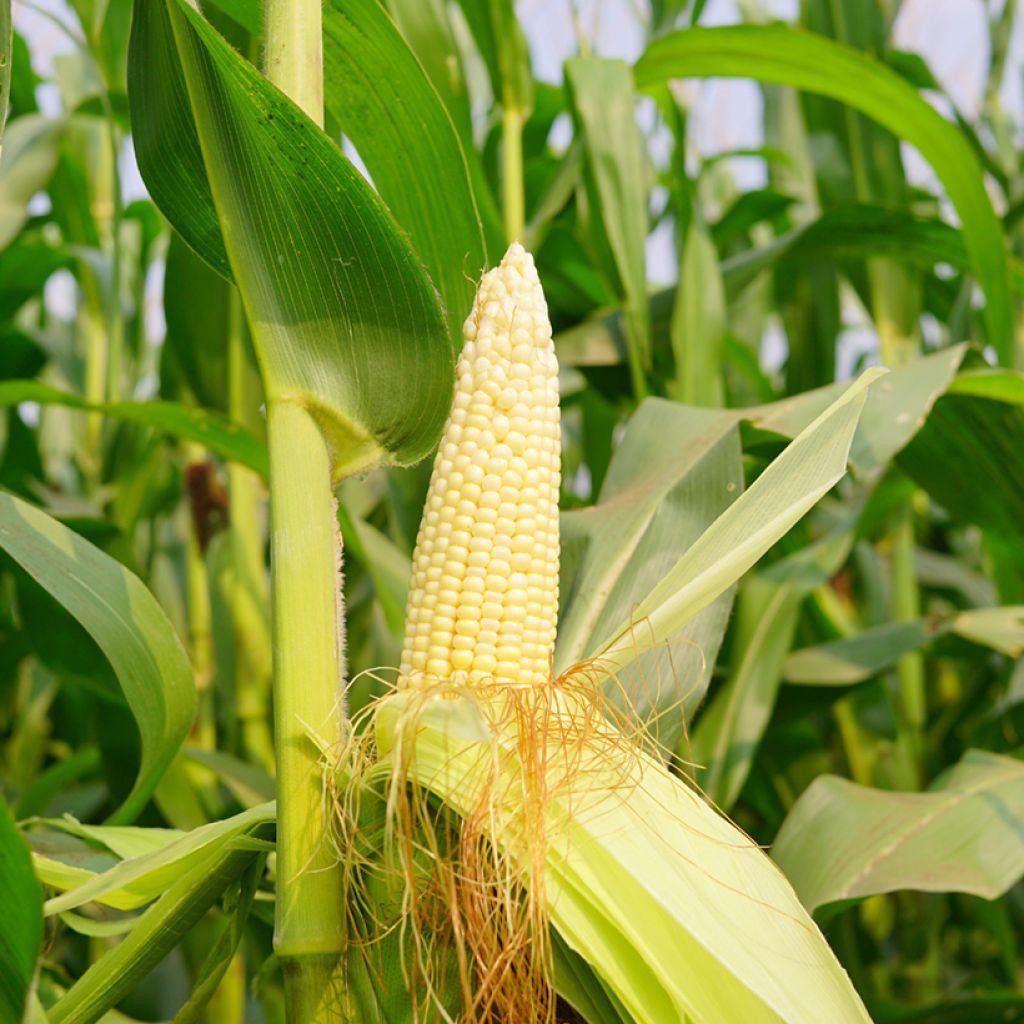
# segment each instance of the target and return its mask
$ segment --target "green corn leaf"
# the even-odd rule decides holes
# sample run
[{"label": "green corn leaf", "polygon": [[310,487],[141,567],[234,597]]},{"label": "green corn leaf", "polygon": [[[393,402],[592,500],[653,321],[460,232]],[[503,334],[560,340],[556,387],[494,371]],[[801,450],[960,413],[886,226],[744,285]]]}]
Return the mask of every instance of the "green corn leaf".
[{"label": "green corn leaf", "polygon": [[790,879],[805,906],[813,910],[830,903],[906,889],[934,892],[968,892],[990,900],[1001,896],[1024,875],[1024,845],[1020,839],[1024,823],[1024,761],[972,749],[925,794],[877,790],[829,775],[816,779],[791,809],[771,853]]},{"label": "green corn leaf", "polygon": [[253,37],[258,38],[262,29],[262,5],[259,0],[213,0],[213,4],[222,12],[233,20]]},{"label": "green corn leaf", "polygon": [[1024,657],[1024,606],[1017,605],[993,608],[971,609],[959,613],[952,622],[951,629],[958,634],[981,645],[990,647],[1014,659]]},{"label": "green corn leaf", "polygon": [[1024,406],[1024,373],[1008,370],[980,367],[960,373],[948,390],[955,394],[972,395]]},{"label": "green corn leaf", "polygon": [[[49,1024],[91,1024],[120,1001],[179,943],[215,903],[261,856],[260,850],[240,841],[210,847],[165,887],[156,903],[148,909],[125,939],[96,961],[49,1011]],[[269,830],[265,822],[250,825],[249,832],[257,839]]]},{"label": "green corn leaf", "polygon": [[178,398],[173,385],[180,377],[196,403],[207,408],[225,412],[229,405],[228,353],[230,332],[239,325],[232,325],[233,286],[194,254],[178,233],[172,233],[168,246],[165,266],[163,304],[166,326],[166,334],[161,355],[161,393],[163,397]]},{"label": "green corn leaf", "polygon": [[148,192],[183,240],[220,275],[232,281],[232,271],[225,247],[190,105],[183,70],[173,41],[165,4],[137,4],[133,14],[128,60],[128,90],[135,155]]},{"label": "green corn leaf", "polygon": [[245,935],[245,928],[265,866],[265,857],[257,856],[250,863],[242,876],[237,894],[232,894],[230,920],[222,924],[219,934],[209,949],[194,983],[188,1000],[175,1016],[173,1024],[194,1024],[213,1015],[207,1011],[204,1019],[204,1012],[229,968]]},{"label": "green corn leaf", "polygon": [[[360,549],[365,567],[373,583],[374,589],[389,627],[396,636],[401,637],[404,627],[405,615],[411,566],[410,558],[383,533],[361,518],[353,517],[350,526],[356,546]],[[347,544],[350,534],[342,525]]]},{"label": "green corn leaf", "polygon": [[[948,264],[959,271],[970,271],[971,263],[961,231],[939,220],[919,216],[905,210],[865,204],[850,204],[827,211],[819,218],[784,234],[767,245],[749,249],[725,260],[722,269],[730,293],[736,295],[760,273],[784,261],[803,268],[825,258],[850,263],[867,257],[883,256],[906,265],[931,270],[938,264]],[[1009,264],[1011,286],[1015,295],[1024,291],[1024,275],[1020,261],[1011,257]]]},{"label": "green corn leaf", "polygon": [[[477,276],[489,263],[467,162],[452,120],[418,60],[377,0],[329,0],[324,9],[324,67],[326,108],[355,146],[382,198],[408,235],[440,293],[444,305],[451,337],[460,345],[462,323],[471,308]],[[494,257],[501,246],[500,234],[492,231],[488,241]]]},{"label": "green corn leaf", "polygon": [[151,827],[99,825],[83,824],[70,816],[62,819],[38,819],[32,823],[34,828],[41,827],[75,836],[95,845],[102,846],[120,859],[125,860],[143,856],[163,848],[181,836],[177,830]]},{"label": "green corn leaf", "polygon": [[22,402],[34,402],[44,405],[55,405],[101,413],[112,418],[148,426],[164,434],[195,442],[221,457],[244,465],[265,477],[268,472],[266,445],[246,429],[213,411],[171,402],[154,401],[140,402],[90,402],[72,393],[63,391],[35,380],[0,381],[0,406],[16,405]]},{"label": "green corn leaf", "polygon": [[386,0],[384,6],[422,67],[448,112],[465,149],[472,148],[472,120],[469,90],[464,68],[448,8],[444,0]]},{"label": "green corn leaf", "polygon": [[[0,321],[10,321],[26,302],[40,294],[46,281],[51,274],[71,264],[71,256],[64,250],[44,243],[26,233],[0,252]],[[4,377],[23,375],[31,371],[19,365],[21,361],[16,359],[16,347],[7,340],[4,363],[0,364]]]},{"label": "green corn leaf", "polygon": [[123,935],[132,930],[137,922],[137,918],[129,916],[111,920],[100,920],[71,912],[67,912],[60,915],[60,922],[78,934],[96,938],[109,939]]},{"label": "green corn leaf", "polygon": [[21,1021],[25,1004],[35,976],[36,962],[42,942],[42,889],[33,871],[28,847],[12,821],[5,804],[0,799],[0,904],[4,909],[4,920],[0,935],[0,1020],[15,1022]]},{"label": "green corn leaf", "polygon": [[694,219],[688,228],[682,254],[677,291],[670,326],[670,338],[676,366],[675,377],[669,387],[670,397],[692,405],[719,406],[723,400],[722,362],[726,328],[726,300],[716,250],[704,226]]},{"label": "green corn leaf", "polygon": [[626,666],[636,657],[637,637],[643,637],[644,646],[659,644],[670,637],[737,580],[831,488],[844,473],[858,421],[867,396],[867,387],[885,371],[869,370],[793,440],[787,448],[735,502],[700,536],[595,654],[610,672]]},{"label": "green corn leaf", "polygon": [[815,586],[825,583],[842,566],[853,544],[857,508],[819,541],[751,576],[741,582],[728,678],[699,716],[690,749],[682,748],[681,755],[697,765],[696,778],[702,790],[714,804],[727,812],[736,802],[753,764],[760,742],[772,716],[781,681],[785,656],[793,640],[802,603]]},{"label": "green corn leaf", "polygon": [[849,686],[871,678],[892,667],[904,655],[924,648],[937,638],[951,633],[1014,658],[1020,658],[1024,652],[1024,609],[1020,606],[968,609],[946,617],[935,616],[902,622],[888,623],[842,638],[792,652],[786,657],[783,669],[786,682],[799,685],[826,686]]},{"label": "green corn leaf", "polygon": [[923,426],[898,456],[898,465],[957,521],[976,524],[1017,546],[1024,540],[1024,388],[1022,375],[1003,370],[998,377],[971,376],[963,391],[957,386],[939,398]]},{"label": "green corn leaf", "polygon": [[[891,372],[870,391],[850,452],[850,463],[860,475],[867,477],[875,476],[914,439],[926,424],[936,402],[941,402],[947,389],[951,387],[968,351],[966,345],[958,345],[921,358]],[[749,411],[749,417],[761,429],[792,437],[797,434],[843,393],[844,384],[837,383]]]},{"label": "green corn leaf", "polygon": [[[333,447],[337,475],[360,471],[379,461],[408,463],[424,456],[437,439],[448,407],[453,378],[451,346],[434,291],[408,241],[371,188],[323,132],[253,68],[185,0],[136,4],[131,79],[140,166],[158,204],[189,244],[219,270],[229,264],[248,315],[269,401],[299,402],[314,412]],[[217,220],[224,229],[224,258],[217,249]]]},{"label": "green corn leaf", "polygon": [[86,629],[111,664],[139,730],[142,748],[138,775],[129,795],[111,820],[118,822],[129,821],[140,812],[189,731],[196,705],[195,686],[188,658],[163,610],[139,579],[119,563],[41,511],[11,495],[0,493],[0,546]]},{"label": "green corn leaf", "polygon": [[[452,22],[453,12],[444,0],[389,0],[385,5],[415,57],[422,67],[445,107],[461,144],[489,252],[496,255],[505,248],[504,231],[499,210],[484,169],[484,164],[474,138],[466,62],[458,44]],[[421,95],[413,110],[420,110],[420,102],[433,103]],[[392,110],[392,116],[401,117],[402,111]]]},{"label": "green corn leaf", "polygon": [[[970,270],[971,263],[960,231],[938,220],[921,217],[897,209],[861,204],[853,204],[825,212],[820,218],[796,228],[768,244],[725,258],[720,267],[728,298],[735,299],[758,275],[779,265],[792,263],[797,270],[828,260],[853,261],[878,255],[930,270],[942,262],[960,270]],[[626,361],[625,309],[602,311],[555,336],[561,363],[570,365],[613,365]],[[676,289],[660,289],[649,296],[653,346],[657,350],[669,344],[673,299]],[[1024,294],[1024,265],[1012,257],[1009,268],[1013,293]]]},{"label": "green corn leaf", "polygon": [[920,649],[945,630],[944,623],[923,619],[889,623],[837,640],[791,652],[785,659],[783,671],[786,682],[801,685],[822,685],[847,686],[866,680],[891,667],[904,655]]},{"label": "green corn leaf", "polygon": [[506,108],[528,113],[533,108],[534,90],[527,40],[515,12],[513,0],[458,0],[488,73],[494,97]]},{"label": "green corn leaf", "polygon": [[700,715],[689,748],[682,746],[680,756],[696,766],[695,773],[701,789],[715,805],[728,812],[736,802],[747,778],[761,739],[773,712],[780,682],[782,661],[793,640],[806,591],[798,581],[789,582],[770,580],[753,573],[740,586],[733,636],[733,656],[727,680]]},{"label": "green corn leaf", "polygon": [[242,806],[250,808],[273,799],[275,792],[274,781],[263,768],[220,751],[205,750],[197,747],[186,746],[183,750],[184,757],[203,765],[215,773]]},{"label": "green corn leaf", "polygon": [[587,164],[597,208],[594,214],[599,219],[609,246],[625,307],[626,338],[635,390],[643,395],[643,371],[650,366],[650,329],[646,274],[645,242],[647,235],[647,158],[635,119],[635,94],[627,65],[620,61],[579,57],[566,62],[566,74],[588,160]]},{"label": "green corn leaf", "polygon": [[673,77],[740,77],[791,86],[841,101],[876,121],[898,137],[914,145],[936,171],[959,215],[972,269],[986,296],[985,318],[990,342],[1006,363],[1011,358],[1012,318],[1005,244],[1002,229],[986,191],[982,169],[965,135],[933,109],[906,80],[884,65],[860,53],[822,37],[779,25],[695,29],[673,32],[652,42],[634,68],[639,89],[657,89]]},{"label": "green corn leaf", "polygon": [[48,884],[65,891],[47,901],[45,909],[48,915],[59,914],[93,901],[123,910],[135,909],[157,898],[178,878],[215,851],[232,844],[238,837],[274,820],[274,804],[263,803],[230,818],[205,825],[186,833],[164,829],[139,829],[130,835],[102,826],[76,826],[75,830],[123,857],[116,865],[100,873],[38,854],[34,858],[40,877]]}]

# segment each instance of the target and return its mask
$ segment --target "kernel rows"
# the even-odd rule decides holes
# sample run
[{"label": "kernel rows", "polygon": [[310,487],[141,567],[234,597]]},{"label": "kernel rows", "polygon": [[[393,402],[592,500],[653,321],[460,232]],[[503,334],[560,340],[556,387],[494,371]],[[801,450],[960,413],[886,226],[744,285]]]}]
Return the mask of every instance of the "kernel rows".
[{"label": "kernel rows", "polygon": [[536,685],[548,681],[557,619],[559,536],[560,436],[557,365],[546,304],[531,255],[514,243],[499,266],[483,276],[472,312],[464,327],[464,346],[457,365],[454,400],[435,462],[414,555],[401,668],[402,675],[448,678],[464,672],[467,678]]}]

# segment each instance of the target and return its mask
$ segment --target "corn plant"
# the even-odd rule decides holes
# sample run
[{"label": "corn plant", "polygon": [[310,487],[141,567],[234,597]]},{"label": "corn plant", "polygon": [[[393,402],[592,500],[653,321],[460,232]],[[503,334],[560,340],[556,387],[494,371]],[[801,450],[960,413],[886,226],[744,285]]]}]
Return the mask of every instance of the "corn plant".
[{"label": "corn plant", "polygon": [[[979,110],[965,114],[922,58],[895,45],[913,2],[803,2],[795,24],[769,21],[761,4],[741,4],[741,23],[707,28],[715,2],[655,2],[621,16],[643,40],[633,63],[603,56],[598,22],[571,4],[576,36],[556,86],[534,75],[538,26],[509,0],[116,0],[61,9],[0,0],[0,634],[0,881],[7,918],[0,941],[0,1021],[23,1022],[632,1022],[1007,1020],[1024,1011],[1018,941],[1024,929],[1024,775],[1019,734],[1024,691],[1024,409],[1017,127],[1003,102],[1018,4],[987,10],[988,62]],[[701,153],[692,132],[706,114],[682,79],[746,78],[762,93],[762,147]],[[649,242],[671,234],[676,282],[664,288]],[[64,40],[42,89],[40,19]],[[932,168],[925,184],[907,172],[907,145]],[[845,327],[865,322],[871,346],[857,356]],[[741,188],[742,160],[758,162],[764,186]]]}]

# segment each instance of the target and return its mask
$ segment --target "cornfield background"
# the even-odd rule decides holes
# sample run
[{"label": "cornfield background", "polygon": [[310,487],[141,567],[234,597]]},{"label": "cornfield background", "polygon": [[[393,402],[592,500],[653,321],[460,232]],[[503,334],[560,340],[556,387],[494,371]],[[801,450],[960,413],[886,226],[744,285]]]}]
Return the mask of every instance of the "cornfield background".
[{"label": "cornfield background", "polygon": [[[397,677],[414,544],[476,283],[516,239],[534,254],[559,357],[562,428],[560,614],[554,672],[606,656],[618,670],[602,684],[616,723],[656,744],[666,764],[771,855],[877,1022],[1024,1022],[1024,17],[1016,0],[749,0],[519,3],[506,0],[84,0],[0,3],[0,1023],[475,1020],[406,992],[405,962],[360,969],[359,912],[333,877],[346,836],[286,854],[298,822],[332,833],[323,766],[344,775],[326,720],[360,723]],[[671,1023],[628,1002],[613,971],[555,948],[558,1021]],[[329,999],[286,983],[292,957],[315,947],[314,933],[349,970]],[[334,521],[343,547],[344,702],[316,680],[337,677]],[[275,526],[284,523],[305,539],[270,566]],[[701,556],[712,583],[699,607],[689,587]],[[752,507],[730,545],[711,528]],[[722,1005],[678,1020],[736,1021]],[[292,948],[282,905],[308,928]],[[306,871],[286,900],[283,863]]]}]

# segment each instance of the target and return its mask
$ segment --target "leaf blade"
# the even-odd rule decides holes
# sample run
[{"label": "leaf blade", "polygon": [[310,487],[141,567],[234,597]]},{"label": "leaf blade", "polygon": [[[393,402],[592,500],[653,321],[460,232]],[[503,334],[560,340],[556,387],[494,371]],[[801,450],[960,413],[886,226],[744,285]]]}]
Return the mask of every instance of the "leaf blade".
[{"label": "leaf blade", "polygon": [[1024,825],[1024,764],[1010,757],[970,750],[949,775],[928,793],[902,793],[874,789],[832,776],[819,776],[799,799],[786,819],[771,854],[789,877],[805,905],[812,910],[832,902],[905,889],[933,892],[967,892],[995,900],[1024,874],[1024,846],[1019,839]]},{"label": "leaf blade", "polygon": [[126,823],[140,812],[189,731],[197,702],[195,684],[187,655],[163,610],[138,578],[114,560],[40,510],[8,494],[0,493],[0,546],[79,621],[100,647],[113,669],[138,726],[142,743],[142,757],[138,775],[128,796],[111,820]]},{"label": "leaf blade", "polygon": [[0,800],[0,882],[3,888],[4,925],[0,932],[0,1018],[10,1021],[21,1021],[26,1000],[34,978],[37,958],[42,942],[42,890],[33,870],[28,848],[14,824],[4,803]]},{"label": "leaf blade", "polygon": [[602,665],[613,669],[627,665],[635,656],[633,635],[636,623],[642,623],[643,636],[658,644],[690,620],[741,575],[842,477],[869,385],[886,371],[868,370],[844,394],[798,435],[756,481],[698,539],[596,655]]},{"label": "leaf blade", "polygon": [[648,227],[646,185],[646,155],[640,140],[634,112],[635,96],[628,66],[621,61],[592,58],[575,58],[566,62],[566,79],[570,86],[596,194],[599,200],[599,217],[612,252],[625,306],[627,347],[637,395],[644,394],[643,371],[650,366],[650,322],[646,280],[645,245]]},{"label": "leaf blade", "polygon": [[1012,339],[1012,315],[1005,245],[1002,229],[984,186],[984,176],[976,156],[963,134],[938,114],[907,81],[887,67],[865,55],[820,36],[779,25],[748,25],[676,31],[652,42],[634,68],[639,89],[659,87],[672,77],[743,77],[795,87],[845,102],[878,122],[899,137],[913,144],[937,172],[963,223],[964,241],[976,276],[987,298],[984,316],[992,343],[1003,362],[1010,362]]},{"label": "leaf blade", "polygon": [[[384,461],[406,464],[428,453],[443,425],[453,381],[453,349],[435,293],[411,245],[371,187],[331,141],[308,117],[242,58],[189,3],[169,0],[164,4],[137,3],[138,41],[134,88],[162,111],[170,104],[184,140],[192,128],[202,160],[197,169],[194,150],[173,191],[158,198],[172,223],[184,230],[189,201],[177,198],[195,185],[208,221],[203,190],[210,192],[229,263],[245,307],[262,370],[268,402],[286,401],[304,405],[315,415],[332,446],[338,477]],[[158,95],[145,58],[160,53],[162,65],[179,63],[186,96]],[[159,117],[151,129],[159,142],[164,129]]]},{"label": "leaf blade", "polygon": [[17,405],[24,401],[98,412],[110,417],[151,427],[162,433],[196,442],[217,455],[245,466],[266,477],[268,473],[266,446],[243,427],[212,411],[173,402],[156,401],[140,402],[90,402],[70,392],[66,392],[35,380],[0,381],[0,406]]},{"label": "leaf blade", "polygon": [[[325,103],[359,153],[384,201],[406,231],[443,298],[450,335],[460,345],[462,323],[471,307],[475,288],[473,279],[487,264],[488,255],[466,159],[450,117],[419,62],[377,0],[329,0],[324,9],[324,53]],[[411,174],[409,168],[430,168],[429,173]]]}]

